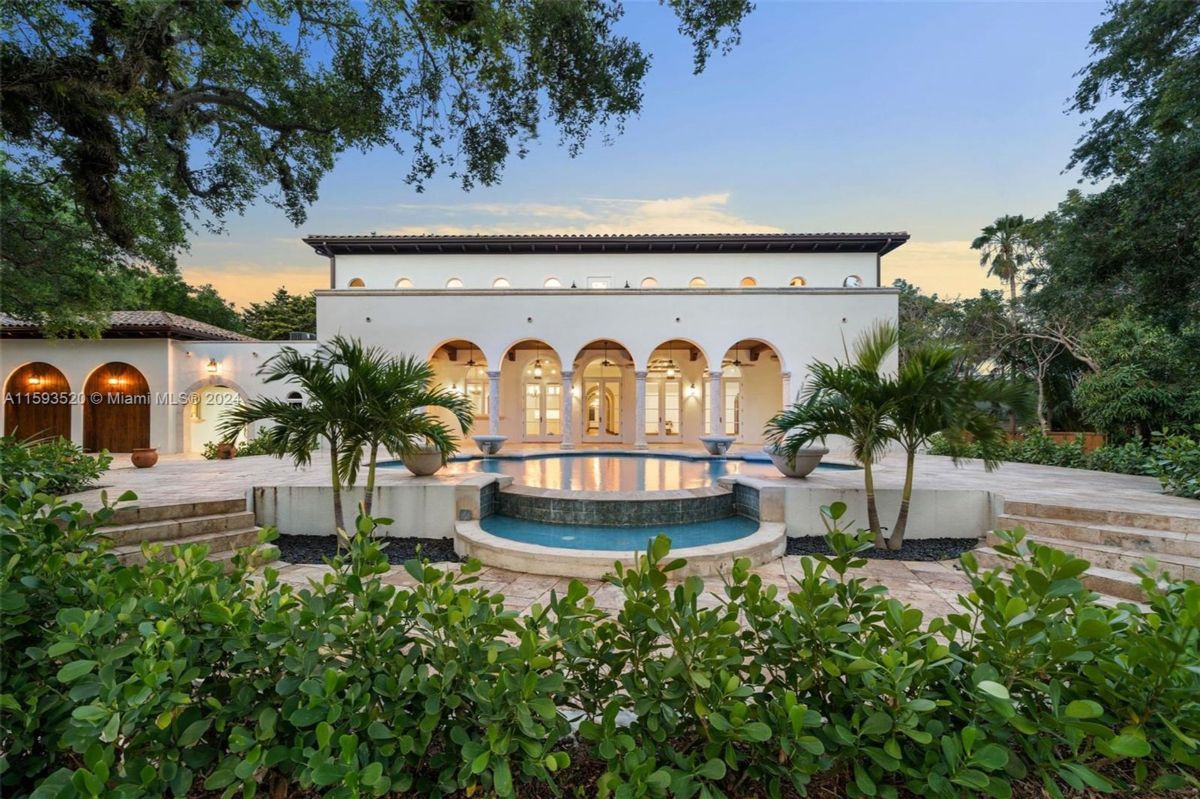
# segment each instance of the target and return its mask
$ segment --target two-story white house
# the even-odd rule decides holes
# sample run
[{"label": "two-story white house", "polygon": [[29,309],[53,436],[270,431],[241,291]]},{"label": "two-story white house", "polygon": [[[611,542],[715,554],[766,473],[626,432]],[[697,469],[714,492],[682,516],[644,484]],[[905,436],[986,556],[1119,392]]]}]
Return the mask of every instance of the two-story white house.
[{"label": "two-story white house", "polygon": [[[907,241],[907,233],[614,235],[310,236],[303,240],[329,262],[329,288],[317,291],[317,342],[260,342],[169,315],[154,317],[155,324],[129,324],[149,317],[116,316],[106,337],[92,341],[52,341],[14,319],[0,323],[0,373],[5,377],[4,430],[29,435],[42,431],[65,435],[92,448],[158,447],[161,452],[198,452],[214,435],[213,394],[289,396],[288,387],[263,384],[255,372],[264,360],[284,345],[309,348],[338,333],[393,351],[429,358],[441,382],[472,398],[476,420],[473,432],[507,436],[510,447],[526,443],[570,448],[603,445],[695,444],[704,434],[724,434],[746,443],[759,443],[765,422],[798,392],[811,361],[840,359],[852,341],[874,322],[897,319],[897,291],[881,286],[881,258]],[[49,388],[70,395],[64,410],[47,411],[22,398]],[[112,390],[150,398],[144,403],[109,400]]]}]

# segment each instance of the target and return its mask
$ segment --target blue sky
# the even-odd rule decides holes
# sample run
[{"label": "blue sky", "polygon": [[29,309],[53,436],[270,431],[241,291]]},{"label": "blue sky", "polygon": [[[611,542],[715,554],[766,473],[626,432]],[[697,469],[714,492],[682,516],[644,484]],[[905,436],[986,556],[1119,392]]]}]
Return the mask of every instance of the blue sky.
[{"label": "blue sky", "polygon": [[642,110],[608,146],[597,137],[573,160],[548,127],[527,159],[510,161],[500,185],[464,193],[449,176],[439,176],[419,195],[402,181],[408,163],[390,149],[344,155],[322,185],[320,198],[299,230],[265,203],[230,221],[225,235],[196,234],[182,264],[189,282],[210,282],[239,305],[265,297],[281,283],[295,292],[323,286],[328,265],[298,242],[307,233],[432,232],[619,232],[909,230],[913,240],[884,260],[885,278],[904,277],[942,295],[973,294],[988,282],[967,244],[982,226],[1003,213],[1040,214],[1054,207],[1078,177],[1062,172],[1083,120],[1064,111],[1078,71],[1088,60],[1087,35],[1103,14],[1101,3],[857,3],[762,2],[745,23],[741,45],[693,77],[690,45],[676,33],[672,14],[650,2],[629,2],[623,27],[654,55]]}]

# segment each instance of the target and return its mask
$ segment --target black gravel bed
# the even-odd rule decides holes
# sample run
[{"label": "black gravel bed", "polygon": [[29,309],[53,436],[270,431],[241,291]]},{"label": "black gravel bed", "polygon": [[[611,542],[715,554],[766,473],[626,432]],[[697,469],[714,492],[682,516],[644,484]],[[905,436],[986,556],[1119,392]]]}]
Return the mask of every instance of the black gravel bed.
[{"label": "black gravel bed", "polygon": [[[958,558],[962,554],[975,548],[979,543],[979,539],[969,538],[928,538],[916,540],[906,540],[898,550],[872,548],[864,551],[858,556],[868,559],[918,561],[938,561]],[[808,536],[806,537],[788,537],[786,555],[833,554],[823,536]]]},{"label": "black gravel bed", "polygon": [[[434,562],[457,562],[461,560],[454,549],[453,540],[448,538],[432,539],[409,537],[387,537],[382,539],[384,546],[383,551],[392,565],[401,565],[407,560],[419,557]],[[295,564],[322,564],[337,554],[337,540],[335,536],[281,535],[273,542],[280,550],[280,560]]]}]

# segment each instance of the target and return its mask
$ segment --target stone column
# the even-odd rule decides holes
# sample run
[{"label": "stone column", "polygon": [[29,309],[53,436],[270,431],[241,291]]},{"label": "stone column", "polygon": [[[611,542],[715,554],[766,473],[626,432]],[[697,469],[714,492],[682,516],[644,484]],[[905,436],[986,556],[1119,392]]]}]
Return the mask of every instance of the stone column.
[{"label": "stone column", "polygon": [[635,371],[635,440],[634,445],[635,449],[647,449],[645,428],[646,424],[645,411],[646,383],[647,371]]},{"label": "stone column", "polygon": [[721,386],[722,370],[710,370],[709,377],[710,383],[709,387],[710,397],[710,435],[723,435],[723,427],[721,423],[723,399],[721,392]]},{"label": "stone column", "polygon": [[488,371],[487,374],[489,378],[489,397],[488,401],[489,409],[489,434],[495,436],[500,434],[500,371]]},{"label": "stone column", "polygon": [[782,386],[782,408],[788,408],[794,401],[791,388],[791,372],[781,372]]},{"label": "stone column", "polygon": [[573,392],[573,372],[563,370],[561,374],[561,429],[562,437],[560,449],[567,450],[574,448],[573,433],[574,399]]}]

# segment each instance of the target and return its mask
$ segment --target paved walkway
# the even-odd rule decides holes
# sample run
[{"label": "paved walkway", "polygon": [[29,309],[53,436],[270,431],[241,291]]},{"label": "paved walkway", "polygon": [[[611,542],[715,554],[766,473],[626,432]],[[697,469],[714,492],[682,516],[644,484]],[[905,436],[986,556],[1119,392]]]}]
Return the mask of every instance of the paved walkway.
[{"label": "paved walkway", "polygon": [[[851,575],[865,577],[870,584],[885,584],[891,596],[921,610],[927,619],[963,610],[956,602],[959,595],[967,591],[969,584],[953,562],[910,562],[871,560],[864,568],[852,571]],[[477,585],[503,595],[507,609],[525,613],[535,603],[546,606],[551,589],[563,594],[571,579],[527,574],[485,567],[477,575]],[[802,575],[801,557],[788,556],[754,570],[766,583],[778,585],[784,591],[794,588],[793,575]],[[583,583],[589,587],[599,608],[617,612],[623,605],[623,597],[619,589],[601,581],[583,579]],[[319,579],[329,568],[322,565],[288,565],[280,570],[281,579],[298,587],[306,587],[310,579]],[[720,577],[705,578],[707,593],[700,599],[701,606],[715,606],[723,590]],[[388,583],[403,587],[411,586],[416,581],[401,567],[394,567],[383,579]],[[438,564],[444,568],[456,568],[458,564]]]}]

